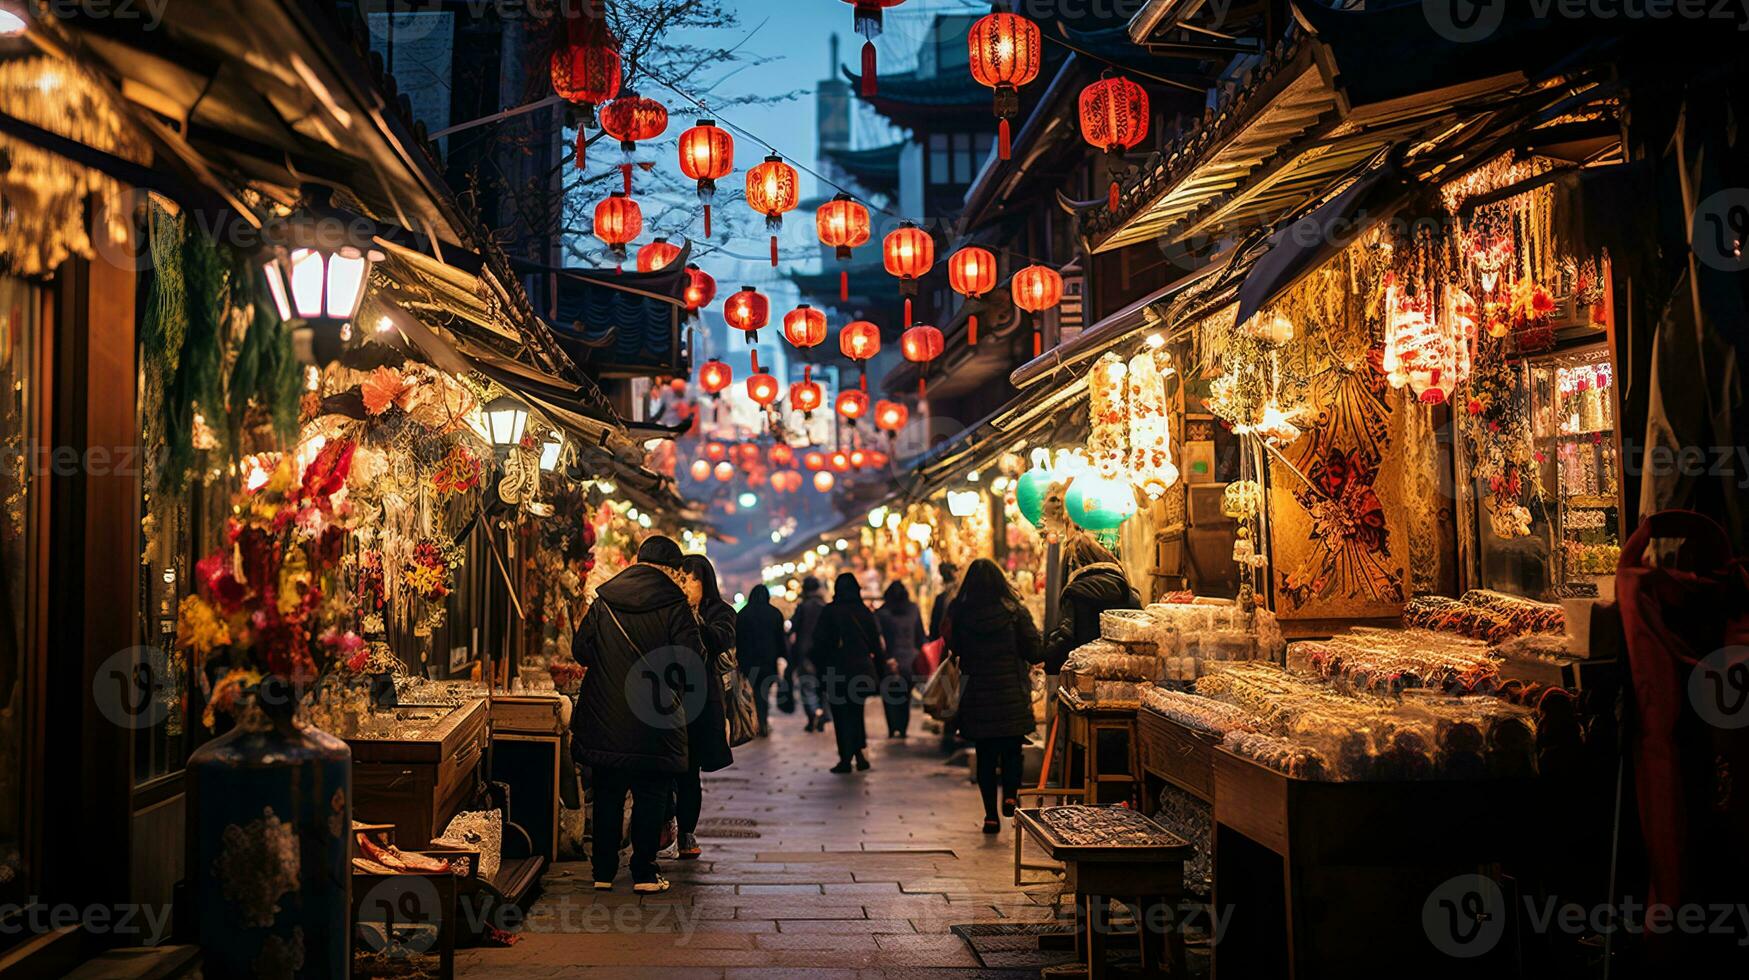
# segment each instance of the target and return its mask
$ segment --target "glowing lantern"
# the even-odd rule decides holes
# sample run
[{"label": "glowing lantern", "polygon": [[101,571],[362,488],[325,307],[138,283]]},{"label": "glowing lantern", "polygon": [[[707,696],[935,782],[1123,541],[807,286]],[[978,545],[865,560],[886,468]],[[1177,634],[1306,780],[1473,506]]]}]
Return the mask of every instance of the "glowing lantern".
[{"label": "glowing lantern", "polygon": [[773,466],[788,468],[793,465],[795,458],[794,449],[785,443],[778,443],[770,450],[770,459]]},{"label": "glowing lantern", "polygon": [[733,380],[732,369],[726,364],[714,358],[699,366],[699,385],[705,392],[713,396],[718,396]]},{"label": "glowing lantern", "polygon": [[885,237],[883,244],[883,262],[887,272],[901,280],[901,292],[904,297],[904,323],[908,329],[912,322],[912,298],[917,292],[916,281],[928,272],[934,261],[934,243],[930,235],[910,221],[903,221],[899,227]]},{"label": "glowing lantern", "polygon": [[[949,283],[953,290],[963,295],[970,301],[979,299],[996,287],[997,265],[995,254],[986,249],[972,245],[955,253],[948,260]],[[968,344],[974,347],[977,343],[977,319],[974,313],[968,316]]]},{"label": "glowing lantern", "polygon": [[1050,267],[1034,264],[1017,271],[1009,284],[1017,308],[1034,315],[1033,354],[1035,358],[1042,354],[1042,334],[1036,314],[1054,307],[1061,301],[1063,282],[1060,274]]},{"label": "glowing lantern", "polygon": [[919,397],[926,397],[926,375],[929,363],[942,354],[944,347],[943,335],[937,328],[927,325],[919,325],[909,329],[901,336],[901,351],[906,360],[921,364],[919,383]]},{"label": "glowing lantern", "polygon": [[712,466],[707,460],[701,459],[695,459],[690,466],[690,474],[692,479],[697,482],[703,482],[711,477]]},{"label": "glowing lantern", "polygon": [[[599,111],[601,131],[620,142],[623,158],[619,165],[622,171],[625,192],[630,195],[632,188],[632,171],[637,142],[655,140],[667,129],[668,112],[660,102],[627,92],[606,105]],[[583,165],[585,141],[580,131],[577,152],[577,165],[581,169]]]},{"label": "glowing lantern", "polygon": [[712,120],[704,119],[683,133],[678,142],[679,166],[685,175],[696,182],[698,197],[703,206],[704,234],[707,239],[711,237],[711,208],[715,193],[715,183],[733,171],[733,138],[728,132],[716,126]]},{"label": "glowing lantern", "polygon": [[823,244],[833,248],[840,265],[840,300],[847,302],[849,298],[847,269],[843,266],[851,259],[853,249],[866,243],[872,234],[869,210],[846,194],[840,193],[816,211],[816,221],[818,236]]},{"label": "glowing lantern", "polygon": [[817,471],[823,469],[826,464],[825,455],[818,451],[809,451],[804,455],[803,460],[804,467],[811,471]]},{"label": "glowing lantern", "polygon": [[847,324],[840,330],[839,341],[840,350],[843,356],[857,363],[861,372],[864,385],[866,385],[866,362],[879,353],[881,346],[880,329],[871,322],[859,320]]},{"label": "glowing lantern", "polygon": [[713,474],[717,481],[726,483],[732,480],[736,471],[733,463],[725,460],[716,464]]},{"label": "glowing lantern", "polygon": [[783,214],[795,208],[799,201],[799,178],[794,168],[783,162],[779,156],[771,155],[747,172],[745,198],[753,210],[766,216],[766,229],[770,235],[770,260],[773,267],[778,265],[778,234],[781,230]]},{"label": "glowing lantern", "polygon": [[353,335],[351,324],[367,291],[372,266],[385,257],[364,234],[353,235],[300,211],[286,223],[284,239],[277,242],[263,271],[273,301],[282,319],[303,321],[296,331],[301,348],[303,333],[308,333],[310,358],[317,365],[326,365],[341,356],[345,341]]},{"label": "glowing lantern", "polygon": [[829,492],[835,484],[835,477],[833,472],[823,470],[815,473],[813,479],[813,484],[816,490],[822,493]]},{"label": "glowing lantern", "polygon": [[1016,483],[1016,503],[1023,516],[1035,527],[1041,527],[1043,522],[1043,504],[1052,486],[1059,482],[1057,475],[1047,469],[1035,467],[1020,475]]},{"label": "glowing lantern", "polygon": [[1031,82],[1038,74],[1041,63],[1041,40],[1039,28],[1025,16],[1003,11],[994,11],[974,23],[968,35],[969,62],[972,76],[981,84],[994,90],[994,114],[999,118],[998,145],[999,158],[1006,161],[1010,156],[1010,118],[1019,110],[1018,88]]},{"label": "glowing lantern", "polygon": [[878,429],[890,433],[896,433],[902,430],[908,421],[909,412],[905,405],[892,401],[882,400],[876,403],[874,410],[875,425]]},{"label": "glowing lantern", "polygon": [[848,464],[851,468],[859,470],[868,465],[868,452],[861,448],[853,448],[848,455]]},{"label": "glowing lantern", "polygon": [[851,465],[848,453],[841,450],[832,453],[828,459],[828,465],[831,471],[838,473],[850,471]]},{"label": "glowing lantern", "polygon": [[642,214],[638,204],[622,192],[615,192],[598,204],[595,210],[593,231],[596,237],[606,243],[618,262],[623,262],[626,255],[626,245],[642,232]]},{"label": "glowing lantern", "polygon": [[1140,143],[1146,135],[1148,128],[1149,102],[1146,92],[1139,84],[1108,72],[1101,80],[1086,87],[1079,97],[1079,112],[1083,138],[1090,144],[1104,151],[1111,180],[1108,197],[1108,209],[1117,211],[1123,165],[1123,154]]},{"label": "glowing lantern", "polygon": [[746,384],[746,389],[751,400],[762,407],[767,407],[777,400],[779,396],[779,386],[775,378],[770,375],[761,372],[748,377]]},{"label": "glowing lantern", "polygon": [[867,462],[870,467],[880,468],[886,466],[890,460],[888,454],[879,450],[867,450]]},{"label": "glowing lantern", "polygon": [[724,460],[727,455],[727,448],[723,443],[713,441],[706,444],[704,448],[704,453],[707,459],[713,462]]},{"label": "glowing lantern", "polygon": [[835,410],[853,426],[867,413],[869,406],[869,400],[866,393],[858,389],[847,389],[840,392],[836,399]]},{"label": "glowing lantern", "polygon": [[757,343],[757,331],[769,322],[770,300],[751,286],[744,286],[725,301],[724,318],[729,325],[746,333],[750,343]]},{"label": "glowing lantern", "polygon": [[805,379],[802,383],[792,385],[789,392],[789,398],[792,408],[809,416],[823,404],[824,393],[820,384]]},{"label": "glowing lantern", "polygon": [[713,277],[703,271],[695,264],[687,264],[686,271],[688,281],[683,292],[683,301],[688,312],[695,315],[713,300],[716,292],[716,283]]},{"label": "glowing lantern", "polygon": [[793,345],[799,349],[811,348],[823,342],[827,333],[827,325],[825,313],[806,304],[801,304],[784,316],[784,336]]},{"label": "glowing lantern", "polygon": [[585,125],[593,122],[595,106],[612,99],[618,94],[623,76],[617,43],[603,21],[577,9],[566,13],[567,40],[551,56],[549,68],[554,90],[559,96],[583,109]]},{"label": "glowing lantern", "polygon": [[638,271],[647,273],[661,270],[674,261],[681,253],[681,248],[671,243],[664,237],[657,237],[651,242],[639,248],[637,253],[636,264]]},{"label": "glowing lantern", "polygon": [[1070,519],[1079,527],[1094,532],[1107,541],[1115,539],[1115,530],[1137,512],[1137,506],[1134,492],[1129,482],[1105,478],[1090,472],[1076,478],[1070,486],[1065,496],[1065,508]]},{"label": "glowing lantern", "polygon": [[862,72],[861,76],[860,93],[864,98],[875,97],[877,87],[876,82],[877,58],[872,39],[882,33],[883,9],[889,7],[896,6],[904,0],[845,0],[855,5],[854,29],[866,39],[861,51]]}]

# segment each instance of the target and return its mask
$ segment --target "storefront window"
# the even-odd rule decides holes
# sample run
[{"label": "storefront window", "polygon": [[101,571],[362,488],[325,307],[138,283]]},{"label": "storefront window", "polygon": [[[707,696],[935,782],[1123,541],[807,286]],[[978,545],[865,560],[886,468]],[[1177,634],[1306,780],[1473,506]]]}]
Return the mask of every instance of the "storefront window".
[{"label": "storefront window", "polygon": [[40,293],[21,281],[0,276],[0,584],[0,725],[0,896],[11,897],[18,889],[27,888],[25,799],[30,755],[27,694],[30,667],[30,596],[34,593],[35,541],[40,530],[35,519],[34,471],[37,416],[34,366],[40,327]]}]

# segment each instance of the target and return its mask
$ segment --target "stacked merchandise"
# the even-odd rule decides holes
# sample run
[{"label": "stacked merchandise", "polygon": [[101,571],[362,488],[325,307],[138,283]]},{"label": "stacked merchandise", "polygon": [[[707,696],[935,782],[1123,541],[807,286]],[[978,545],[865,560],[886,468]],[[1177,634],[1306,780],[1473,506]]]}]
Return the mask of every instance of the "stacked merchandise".
[{"label": "stacked merchandise", "polygon": [[1310,673],[1339,687],[1383,695],[1395,694],[1412,688],[1429,688],[1450,693],[1488,693],[1499,686],[1499,661],[1483,642],[1423,629],[1390,630],[1358,628],[1345,635],[1322,641],[1296,641],[1288,646],[1288,667]]},{"label": "stacked merchandise", "polygon": [[1069,678],[1063,683],[1082,700],[1103,703],[1135,703],[1139,696],[1137,684],[1159,680],[1163,661],[1151,651],[1100,638],[1075,649],[1066,660],[1063,671]]},{"label": "stacked merchandise", "polygon": [[1160,676],[1169,681],[1192,681],[1204,671],[1204,663],[1277,658],[1284,645],[1275,617],[1268,610],[1228,600],[1187,597],[1187,602],[1153,603],[1144,610],[1114,610],[1101,613],[1102,638],[1138,649],[1145,649],[1162,660]]},{"label": "stacked merchandise", "polygon": [[1532,633],[1565,633],[1565,617],[1560,607],[1487,590],[1470,590],[1460,599],[1438,596],[1416,596],[1405,606],[1403,621],[1405,626],[1458,634],[1499,644],[1514,637]]}]

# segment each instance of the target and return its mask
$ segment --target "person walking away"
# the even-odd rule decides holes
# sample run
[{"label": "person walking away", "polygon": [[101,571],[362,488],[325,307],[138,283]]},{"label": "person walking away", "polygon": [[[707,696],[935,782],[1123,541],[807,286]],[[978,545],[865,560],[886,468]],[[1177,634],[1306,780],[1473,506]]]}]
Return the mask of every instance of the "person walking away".
[{"label": "person walking away", "polygon": [[702,772],[715,772],[732,764],[732,754],[728,739],[723,678],[735,651],[736,615],[732,606],[722,598],[714,566],[702,555],[687,555],[682,561],[682,572],[699,591],[697,609],[705,655],[708,693],[702,710],[687,720],[688,768],[676,777],[675,804],[678,844],[677,857],[682,860],[695,860],[702,854],[695,835],[702,807]]},{"label": "person walking away", "polygon": [[855,575],[846,571],[835,580],[833,598],[821,614],[813,648],[813,659],[820,673],[822,693],[831,712],[839,759],[831,773],[850,773],[853,764],[858,771],[871,768],[866,756],[865,702],[875,690],[876,664],[884,660],[878,623],[861,597],[860,583]]},{"label": "person walking away", "polygon": [[889,739],[907,737],[911,708],[911,692],[914,681],[914,662],[925,636],[921,613],[916,603],[912,602],[907,588],[902,582],[893,581],[883,593],[883,603],[876,616],[886,654],[881,674],[880,693],[886,718]]},{"label": "person walking away", "polygon": [[816,632],[826,604],[822,596],[822,585],[818,578],[809,575],[803,579],[802,597],[791,616],[790,653],[787,675],[797,701],[807,718],[806,732],[824,731],[826,713],[821,705],[818,673],[812,658]]},{"label": "person walking away", "polygon": [[1100,613],[1113,609],[1140,609],[1143,605],[1114,554],[1087,534],[1076,534],[1065,543],[1062,560],[1063,585],[1058,604],[1059,620],[1044,641],[1044,667],[1047,679],[1046,703],[1048,719],[1054,718],[1059,674],[1071,651],[1100,637]]},{"label": "person walking away", "polygon": [[573,657],[586,669],[572,723],[574,754],[590,769],[593,791],[593,871],[596,890],[611,890],[617,875],[626,796],[632,795],[630,867],[636,893],[662,892],[670,886],[655,863],[667,822],[675,777],[688,769],[687,704],[697,704],[710,679],[703,676],[703,644],[699,624],[682,585],[682,551],[673,540],[657,534],[638,547],[635,563],[601,586],[572,639]]},{"label": "person walking away", "polygon": [[1031,666],[1043,660],[1041,639],[1037,627],[995,562],[982,557],[971,564],[947,613],[946,634],[948,651],[958,660],[962,678],[961,697],[956,721],[963,736],[974,741],[978,782],[985,809],[984,833],[995,834],[999,829],[997,792],[1000,786],[1000,816],[1013,816],[1022,776],[1022,744],[1036,727],[1032,706]]},{"label": "person walking away", "polygon": [[754,694],[760,737],[769,736],[771,730],[769,720],[771,689],[775,687],[777,679],[777,661],[785,651],[784,618],[780,610],[771,604],[769,589],[762,583],[750,589],[746,603],[736,616],[736,646],[739,669],[751,685]]},{"label": "person walking away", "polygon": [[942,638],[945,626],[946,612],[956,593],[958,570],[957,565],[951,562],[943,562],[939,569],[942,585],[932,604],[930,616],[928,638],[932,640]]}]

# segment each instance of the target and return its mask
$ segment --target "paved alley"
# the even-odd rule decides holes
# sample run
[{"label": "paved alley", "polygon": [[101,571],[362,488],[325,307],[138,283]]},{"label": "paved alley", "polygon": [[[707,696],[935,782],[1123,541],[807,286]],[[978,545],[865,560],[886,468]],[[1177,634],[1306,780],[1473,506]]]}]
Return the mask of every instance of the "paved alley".
[{"label": "paved alley", "polygon": [[[699,834],[704,856],[697,862],[663,861],[663,872],[675,885],[667,894],[637,897],[624,870],[614,893],[594,892],[587,862],[560,862],[551,872],[518,944],[457,953],[457,974],[471,979],[615,976],[626,980],[805,976],[812,980],[895,977],[1037,977],[1037,969],[1004,969],[1001,953],[986,967],[951,927],[973,923],[1033,923],[1050,920],[1057,884],[1042,883],[1019,890],[1012,885],[1012,827],[993,837],[981,833],[982,809],[966,768],[945,766],[935,737],[922,733],[915,715],[911,738],[902,741],[871,735],[870,772],[836,776],[825,771],[835,760],[831,733],[806,734],[800,716],[774,715],[774,735],[735,750],[734,767],[705,777],[704,811]],[[877,716],[870,721],[871,733],[884,730]]]}]

